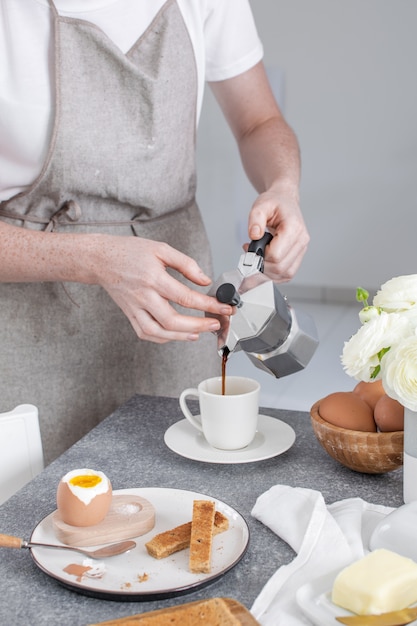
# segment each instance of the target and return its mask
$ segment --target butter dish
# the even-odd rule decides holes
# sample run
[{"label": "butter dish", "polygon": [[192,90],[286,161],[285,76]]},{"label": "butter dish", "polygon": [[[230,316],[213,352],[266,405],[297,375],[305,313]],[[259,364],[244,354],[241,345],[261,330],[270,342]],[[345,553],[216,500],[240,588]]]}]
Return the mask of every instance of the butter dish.
[{"label": "butter dish", "polygon": [[381,548],[385,548],[401,555],[412,559],[417,562],[417,500],[403,505],[394,510],[381,520],[375,528],[371,535],[369,543],[369,547],[371,551]]}]

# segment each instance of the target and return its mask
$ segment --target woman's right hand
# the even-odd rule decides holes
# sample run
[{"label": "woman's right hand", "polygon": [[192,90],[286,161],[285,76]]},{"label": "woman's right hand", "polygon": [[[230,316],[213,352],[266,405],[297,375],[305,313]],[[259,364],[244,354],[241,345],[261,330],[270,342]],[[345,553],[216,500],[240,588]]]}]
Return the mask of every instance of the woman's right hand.
[{"label": "woman's right hand", "polygon": [[[102,286],[125,314],[140,338],[159,343],[176,340],[193,341],[203,332],[216,332],[221,326],[217,318],[182,314],[174,309],[172,302],[188,309],[210,313],[220,316],[232,314],[232,307],[220,303],[213,297],[204,294],[192,288],[192,284],[204,287],[210,285],[210,280],[193,259],[164,243],[141,238],[95,234],[76,234],[46,233],[12,226],[0,220],[0,282],[13,282],[69,281]],[[192,283],[187,287],[169,273],[170,269],[177,271]]]},{"label": "woman's right hand", "polygon": [[207,286],[212,282],[193,259],[165,243],[139,238],[104,236],[100,250],[101,261],[96,270],[98,277],[97,281],[108,293],[125,314],[140,338],[158,343],[163,343],[174,340],[191,341],[197,340],[201,332],[217,332],[220,327],[219,321],[212,317],[185,315],[178,312],[171,303],[177,304],[188,309],[220,315],[232,315],[232,307],[218,302],[216,298],[204,294],[180,282],[167,270],[174,269],[197,286]]}]

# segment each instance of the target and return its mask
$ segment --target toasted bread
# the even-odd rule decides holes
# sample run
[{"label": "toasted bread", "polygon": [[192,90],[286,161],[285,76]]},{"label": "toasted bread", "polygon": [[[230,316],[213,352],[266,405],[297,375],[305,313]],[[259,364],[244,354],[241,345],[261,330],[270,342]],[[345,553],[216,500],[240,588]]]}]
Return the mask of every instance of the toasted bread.
[{"label": "toasted bread", "polygon": [[[189,547],[190,546],[192,522],[187,522],[170,530],[157,534],[148,542],[145,545],[149,554],[153,557],[159,559],[165,558],[174,553]],[[215,511],[213,534],[217,534],[226,531],[229,526],[229,519],[219,511]]]},{"label": "toasted bread", "polygon": [[193,513],[190,544],[189,568],[192,573],[210,573],[211,569],[211,558],[213,534],[215,510],[215,506],[214,502],[205,500],[195,500],[193,503]]},{"label": "toasted bread", "polygon": [[[111,626],[165,626],[169,625],[176,626],[242,626],[243,623],[258,624],[254,619],[246,622],[240,621],[239,616],[242,611],[237,611],[235,616],[234,605],[242,606],[236,602],[221,598],[212,598],[175,606],[165,609],[161,609],[128,617],[103,622],[100,624]],[[242,607],[244,614],[246,617],[246,610]]]}]

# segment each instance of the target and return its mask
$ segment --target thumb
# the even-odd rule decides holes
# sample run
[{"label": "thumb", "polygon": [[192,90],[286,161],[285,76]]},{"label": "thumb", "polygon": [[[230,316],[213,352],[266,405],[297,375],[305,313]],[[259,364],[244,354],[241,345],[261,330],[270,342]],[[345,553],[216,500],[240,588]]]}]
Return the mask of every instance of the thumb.
[{"label": "thumb", "polygon": [[249,236],[252,240],[256,240],[260,239],[264,235],[266,227],[266,221],[263,212],[255,209],[252,209],[249,216],[248,225],[248,232]]}]

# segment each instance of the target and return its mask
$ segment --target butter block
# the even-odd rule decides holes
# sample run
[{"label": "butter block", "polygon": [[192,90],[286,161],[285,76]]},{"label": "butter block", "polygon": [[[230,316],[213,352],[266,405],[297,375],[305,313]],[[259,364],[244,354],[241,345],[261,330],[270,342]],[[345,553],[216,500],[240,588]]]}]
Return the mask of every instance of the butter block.
[{"label": "butter block", "polygon": [[332,602],[337,605],[359,615],[376,614],[404,609],[417,601],[417,563],[410,559],[389,550],[381,548],[374,551],[343,569],[337,576],[334,582],[332,590]]}]

